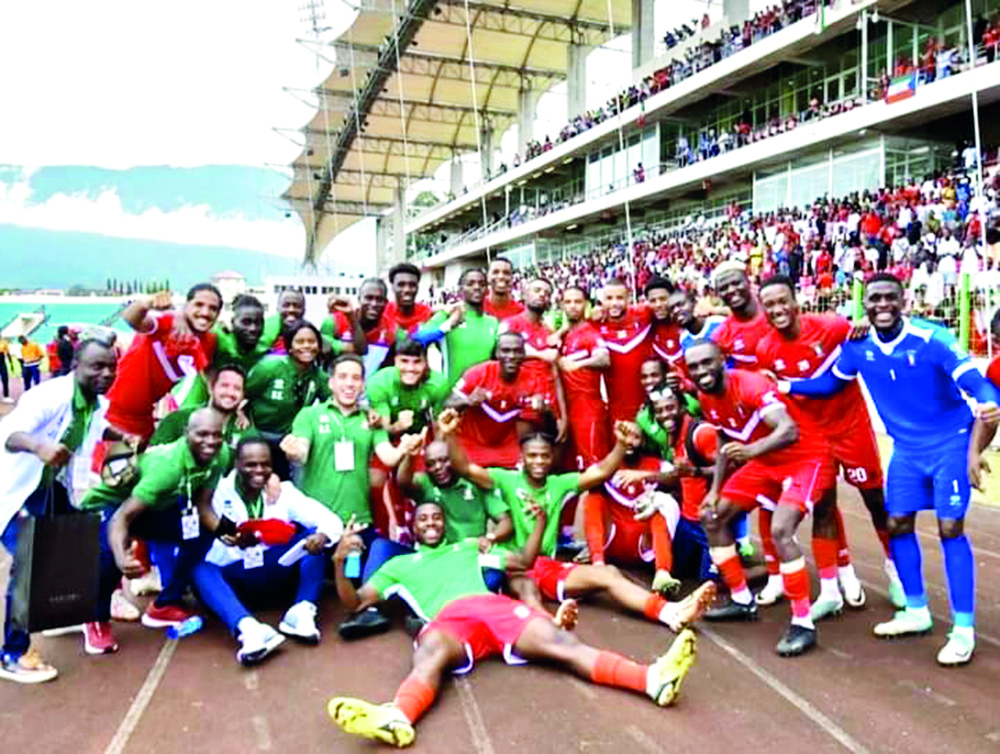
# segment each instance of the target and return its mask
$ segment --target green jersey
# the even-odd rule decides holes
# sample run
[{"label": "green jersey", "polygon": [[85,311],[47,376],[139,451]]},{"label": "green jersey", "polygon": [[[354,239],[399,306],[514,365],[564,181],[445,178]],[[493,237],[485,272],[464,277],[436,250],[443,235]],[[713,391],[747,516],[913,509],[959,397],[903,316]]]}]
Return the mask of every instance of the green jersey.
[{"label": "green jersey", "polygon": [[[468,368],[491,358],[498,332],[499,320],[488,314],[475,312],[470,306],[465,309],[464,321],[444,336],[445,377],[449,392]],[[421,330],[437,330],[448,318],[447,312],[438,312]]]},{"label": "green jersey", "polygon": [[414,423],[407,432],[419,432],[429,421],[428,413],[435,413],[451,392],[443,376],[429,370],[424,380],[414,387],[406,387],[401,383],[399,371],[396,367],[389,367],[378,371],[366,382],[365,391],[371,406],[380,416],[389,418],[391,422],[397,422],[400,412],[408,410],[414,413]]},{"label": "green jersey", "polygon": [[272,355],[260,361],[248,375],[245,392],[252,421],[255,427],[262,432],[284,435],[288,434],[293,421],[300,410],[311,405],[317,400],[326,400],[330,395],[326,377],[315,365],[302,371],[289,355]]},{"label": "green jersey", "polygon": [[671,438],[664,428],[657,422],[648,406],[643,406],[636,417],[636,424],[642,432],[647,445],[661,458],[669,461],[674,453],[670,442]]},{"label": "green jersey", "polygon": [[119,505],[132,495],[150,509],[161,510],[196,499],[203,489],[214,489],[225,471],[227,463],[227,453],[220,452],[207,464],[199,464],[192,454],[185,437],[172,443],[148,448],[139,459],[137,480],[132,488],[112,488],[103,483],[89,491],[81,502],[81,509],[88,510]]},{"label": "green jersey", "polygon": [[444,512],[445,528],[445,541],[454,542],[485,536],[487,529],[487,517],[498,521],[506,512],[506,508],[495,493],[485,491],[466,479],[457,478],[451,486],[439,486],[426,474],[420,474],[415,478],[420,490],[420,502],[432,502],[438,504]]},{"label": "green jersey", "polygon": [[385,599],[398,594],[418,616],[430,621],[448,604],[456,599],[489,593],[482,575],[482,568],[506,569],[506,555],[502,552],[479,553],[477,541],[467,541],[454,544],[443,544],[433,548],[419,546],[416,552],[393,557],[385,563],[372,575],[367,583],[377,590],[380,598]]},{"label": "green jersey", "polygon": [[495,488],[499,491],[504,511],[511,516],[514,531],[512,539],[497,545],[506,549],[519,551],[523,549],[534,527],[534,517],[525,508],[525,500],[532,499],[547,512],[547,522],[539,554],[550,557],[555,557],[560,526],[560,512],[567,499],[579,492],[580,473],[549,475],[543,488],[536,488],[530,485],[524,471],[495,468],[489,468],[488,472]]},{"label": "green jersey", "polygon": [[322,503],[346,522],[354,515],[358,524],[371,524],[372,518],[369,497],[369,461],[377,444],[390,441],[385,430],[369,428],[366,412],[358,410],[346,415],[331,400],[304,409],[296,416],[291,428],[291,435],[310,441],[309,455],[303,470],[303,478],[299,487],[304,494]]},{"label": "green jersey", "polygon": [[[169,414],[161,420],[149,441],[149,446],[163,445],[171,443],[185,436],[187,425],[191,415],[201,407],[185,407],[177,410]],[[235,460],[235,449],[240,440],[246,436],[253,436],[257,434],[252,425],[244,429],[237,428],[236,414],[227,417],[223,427],[223,435],[224,449],[227,453],[227,470]]]}]

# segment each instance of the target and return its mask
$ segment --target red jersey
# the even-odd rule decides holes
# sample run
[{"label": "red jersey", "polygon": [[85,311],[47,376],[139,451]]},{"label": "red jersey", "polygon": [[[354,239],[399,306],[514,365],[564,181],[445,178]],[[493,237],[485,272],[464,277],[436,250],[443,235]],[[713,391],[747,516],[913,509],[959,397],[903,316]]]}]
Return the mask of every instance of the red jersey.
[{"label": "red jersey", "polygon": [[[726,371],[726,389],[723,395],[709,394],[699,391],[699,399],[705,420],[733,440],[747,445],[770,435],[771,428],[764,420],[769,413],[784,408],[798,421],[797,413],[790,401],[786,402],[778,393],[776,385],[765,376],[744,370],[736,369]],[[757,463],[768,466],[792,465],[825,453],[825,444],[819,436],[802,433],[797,441],[786,447],[755,459]]]},{"label": "red jersey", "polygon": [[763,308],[758,305],[758,314],[748,321],[740,321],[731,314],[725,320],[712,334],[712,338],[731,362],[734,368],[753,370],[757,369],[757,359],[756,352],[758,343],[771,329],[764,313]]},{"label": "red jersey", "polygon": [[[680,503],[681,517],[687,520],[697,522],[700,518],[700,507],[709,489],[709,480],[701,477],[683,476],[680,480],[682,498]],[[718,444],[717,432],[712,425],[702,422],[695,427],[691,441],[695,449],[702,457],[700,461],[715,461]],[[685,415],[677,441],[673,447],[675,459],[680,460],[692,461],[688,453],[688,438],[691,431],[692,417]]]},{"label": "red jersey", "polygon": [[651,333],[651,349],[661,359],[671,366],[676,365],[683,354],[680,343],[681,327],[668,320],[654,320]]},{"label": "red jersey", "polygon": [[153,323],[153,331],[137,334],[119,364],[116,379],[107,395],[110,403],[107,417],[110,424],[128,433],[148,437],[154,430],[153,409],[156,402],[170,391],[172,387],[184,377],[204,370],[210,364],[217,342],[215,333],[178,337],[173,331],[175,312],[164,312],[149,316]]},{"label": "red jersey", "polygon": [[498,361],[488,361],[469,368],[454,387],[464,395],[469,396],[478,388],[484,388],[488,397],[481,405],[467,408],[457,436],[471,461],[482,466],[514,467],[520,458],[520,452],[516,424],[532,391],[522,369],[514,381],[506,382],[500,375],[500,365]]},{"label": "red jersey", "polygon": [[483,308],[484,312],[495,317],[500,321],[513,317],[522,313],[525,308],[523,304],[510,298],[507,303],[501,306],[494,302],[491,295],[489,293],[485,298]]},{"label": "red jersey", "polygon": [[[395,343],[397,331],[396,321],[391,319],[383,311],[383,316],[374,326],[364,331],[367,347],[367,351],[363,358],[366,379],[370,378],[383,364],[390,350]],[[332,318],[328,318],[322,329],[323,333],[329,337],[345,342],[353,342],[353,329],[345,316],[339,312],[335,312]]]},{"label": "red jersey", "polygon": [[599,325],[601,344],[610,350],[610,366],[605,377],[612,421],[625,420],[632,421],[646,398],[639,377],[642,363],[649,357],[650,349],[648,337],[652,328],[652,313],[647,307],[630,307],[620,320],[606,320]]},{"label": "red jersey", "polygon": [[986,374],[987,379],[995,386],[1000,387],[1000,356],[996,356],[990,363],[987,369]]},{"label": "red jersey", "polygon": [[[611,479],[603,484],[603,490],[612,501],[628,509],[634,509],[637,503],[645,491],[645,484],[641,482],[634,482],[622,488],[615,485]],[[660,472],[664,467],[664,463],[661,459],[648,455],[640,455],[630,460],[627,455],[621,464],[620,469],[638,470]]]},{"label": "red jersey", "polygon": [[[583,368],[570,372],[561,372],[561,378],[563,383],[568,410],[571,414],[575,406],[581,402],[603,405],[604,401],[601,394],[601,370],[590,368]],[[597,348],[604,348],[597,328],[590,321],[582,321],[571,328],[565,335],[560,351],[560,355],[570,361],[580,361],[591,358]]]},{"label": "red jersey", "polygon": [[[542,322],[536,323],[532,322],[526,312],[506,319],[500,326],[500,332],[511,332],[520,334],[524,339],[525,343],[537,351],[543,351],[551,347],[547,341],[554,332]],[[521,371],[536,387],[532,392],[554,397],[556,392],[555,385],[555,377],[552,365],[536,357],[527,357],[522,364]]]},{"label": "red jersey", "polygon": [[[788,340],[773,328],[757,345],[758,366],[772,371],[781,378],[792,380],[820,377],[836,362],[851,327],[845,319],[829,314],[801,314],[800,319],[800,336],[794,341]],[[800,409],[803,431],[828,436],[841,436],[855,432],[860,428],[870,431],[870,419],[858,381],[853,381],[842,390],[829,398],[803,399],[796,404]]]},{"label": "red jersey", "polygon": [[423,303],[416,302],[410,315],[405,315],[399,310],[393,301],[387,304],[383,317],[386,321],[395,322],[398,328],[406,332],[406,334],[411,335],[417,331],[421,325],[428,321],[433,315],[433,309],[429,306]]}]

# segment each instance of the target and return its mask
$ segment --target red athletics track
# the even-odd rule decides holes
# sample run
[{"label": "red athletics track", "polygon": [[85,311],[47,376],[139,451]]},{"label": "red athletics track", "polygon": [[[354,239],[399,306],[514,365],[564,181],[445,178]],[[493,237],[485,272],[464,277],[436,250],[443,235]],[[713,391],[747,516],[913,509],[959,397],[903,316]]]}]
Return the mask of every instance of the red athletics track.
[{"label": "red athletics track", "polygon": [[[940,669],[933,658],[944,640],[948,609],[941,558],[930,515],[924,514],[920,526],[931,604],[939,623],[930,637],[887,643],[870,637],[871,624],[889,615],[878,545],[856,493],[845,488],[845,514],[858,573],[869,588],[869,609],[820,625],[820,649],[802,659],[778,659],[773,650],[788,616],[784,604],[765,611],[759,624],[702,626],[699,659],[676,709],[661,710],[642,697],[589,684],[542,667],[508,668],[496,660],[483,663],[468,679],[445,684],[440,700],[420,724],[414,751],[495,754],[534,752],[668,752],[746,750],[824,754],[828,752],[980,752],[1000,749],[1000,510],[974,505],[968,521],[979,564],[979,650],[971,667]],[[0,719],[4,732],[4,751],[252,754],[256,752],[371,752],[376,746],[344,735],[326,718],[325,701],[337,693],[387,701],[408,669],[411,643],[401,629],[355,645],[342,644],[333,629],[343,613],[331,596],[322,609],[325,639],[318,649],[287,645],[264,665],[247,671],[234,661],[235,643],[214,620],[201,633],[172,644],[159,633],[136,626],[116,626],[122,652],[113,657],[83,657],[78,636],[38,640],[44,655],[62,671],[58,681],[33,688],[0,682]],[[672,633],[603,604],[585,604],[578,633],[585,640],[648,661],[670,644]],[[272,611],[262,616],[275,625],[280,613]]]}]

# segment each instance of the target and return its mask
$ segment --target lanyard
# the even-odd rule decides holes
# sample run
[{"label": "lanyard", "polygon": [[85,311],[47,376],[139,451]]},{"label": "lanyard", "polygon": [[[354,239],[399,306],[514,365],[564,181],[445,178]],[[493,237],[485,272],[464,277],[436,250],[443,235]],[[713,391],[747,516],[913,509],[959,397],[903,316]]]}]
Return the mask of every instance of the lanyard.
[{"label": "lanyard", "polygon": [[246,507],[250,520],[262,519],[264,511],[264,502],[262,494],[258,494],[255,500],[251,503],[247,502]]}]

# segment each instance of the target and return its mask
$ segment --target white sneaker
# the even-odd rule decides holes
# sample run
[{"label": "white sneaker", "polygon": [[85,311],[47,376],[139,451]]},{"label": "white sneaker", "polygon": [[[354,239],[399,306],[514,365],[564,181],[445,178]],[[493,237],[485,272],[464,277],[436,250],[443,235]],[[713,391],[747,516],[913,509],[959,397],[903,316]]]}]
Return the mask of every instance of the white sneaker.
[{"label": "white sneaker", "polygon": [[906,604],[906,595],[894,564],[891,560],[886,560],[884,566],[884,570],[889,580],[889,598],[894,607],[901,609],[905,608]]},{"label": "white sneaker", "polygon": [[975,650],[975,637],[974,632],[953,630],[948,636],[948,640],[937,656],[937,662],[943,666],[958,666],[970,662]]},{"label": "white sneaker", "polygon": [[125,622],[136,622],[140,620],[141,616],[141,612],[135,605],[130,602],[121,588],[114,590],[111,600],[110,613],[112,621]]},{"label": "white sneaker", "polygon": [[844,600],[838,593],[836,597],[820,595],[816,601],[812,603],[810,610],[810,619],[815,622],[830,617],[834,617],[842,614],[844,607]]},{"label": "white sneaker", "polygon": [[317,611],[316,605],[307,601],[300,601],[288,609],[279,625],[279,630],[284,634],[311,644],[317,644],[320,639],[320,633],[316,625],[315,618]]},{"label": "white sneaker", "polygon": [[933,625],[933,621],[929,611],[925,608],[911,610],[906,609],[896,612],[891,620],[876,625],[873,630],[875,635],[881,638],[895,638],[929,633]]},{"label": "white sneaker", "polygon": [[84,624],[76,624],[78,625],[67,626],[43,630],[41,633],[45,638],[52,638],[81,633],[84,631]]},{"label": "white sneaker", "polygon": [[241,646],[237,653],[237,659],[240,664],[247,666],[260,662],[284,642],[285,638],[271,627],[251,618],[241,620],[241,629],[239,639]]},{"label": "white sneaker", "polygon": [[140,577],[129,581],[129,588],[132,594],[136,596],[145,596],[159,594],[163,589],[159,570],[155,565],[147,573]]},{"label": "white sneaker", "polygon": [[866,603],[866,594],[862,584],[850,567],[850,573],[845,573],[841,572],[839,575],[839,582],[846,604],[853,609],[858,610],[862,609]]},{"label": "white sneaker", "polygon": [[773,605],[785,597],[783,583],[780,577],[778,578],[769,577],[765,587],[756,595],[755,599],[757,606],[768,606]]}]

